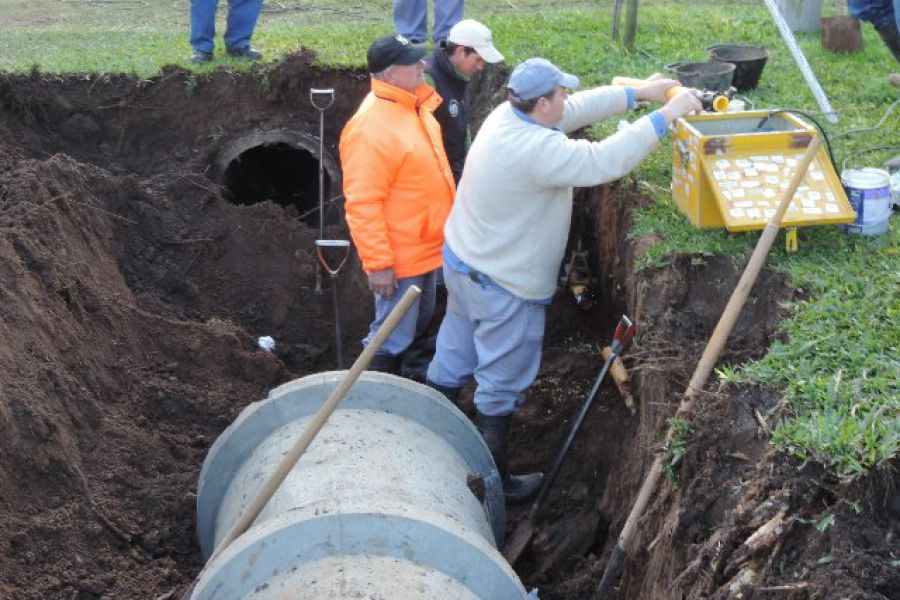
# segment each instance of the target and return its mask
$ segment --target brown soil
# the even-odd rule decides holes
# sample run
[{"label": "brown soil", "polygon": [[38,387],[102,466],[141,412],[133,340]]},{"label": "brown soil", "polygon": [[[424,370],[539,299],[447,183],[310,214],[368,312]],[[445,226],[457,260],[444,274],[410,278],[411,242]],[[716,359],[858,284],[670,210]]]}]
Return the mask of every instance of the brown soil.
[{"label": "brown soil", "polygon": [[[314,231],[296,207],[267,202],[239,207],[215,178],[210,166],[228,143],[249,132],[288,129],[318,134],[318,114],[308,106],[308,87],[335,87],[338,102],[326,115],[327,151],[335,158],[339,131],[367,90],[363,73],[319,68],[303,53],[261,72],[243,75],[220,72],[201,77],[173,69],[148,82],[115,76],[0,76],[0,424],[4,437],[0,460],[0,598],[155,598],[179,593],[201,567],[194,537],[195,483],[208,446],[241,409],[284,380],[335,366],[330,294],[314,292]],[[642,331],[626,357],[638,394],[638,411],[633,416],[608,382],[602,388],[538,521],[538,533],[518,572],[546,598],[592,598],[606,559],[687,377],[741,269],[729,260],[680,258],[665,268],[634,275],[633,264],[643,242],[625,242],[630,208],[642,200],[623,187],[580,192],[576,233],[586,241],[597,275],[598,308],[581,313],[564,293],[552,310],[541,373],[514,426],[514,469],[548,469],[602,363],[598,349],[608,343],[618,315],[627,310]],[[777,396],[763,390],[710,390],[691,422],[694,433],[678,471],[679,488],[663,483],[648,512],[622,584],[622,598],[728,597],[728,585],[751,564],[761,574],[743,598],[887,598],[900,596],[900,571],[889,563],[897,516],[884,506],[897,486],[880,477],[848,489],[771,451],[757,417],[777,404]],[[738,361],[761,354],[777,331],[778,302],[789,293],[781,275],[765,273],[738,324],[725,360]],[[356,355],[372,309],[358,263],[352,261],[338,280],[346,358]],[[742,541],[783,506],[791,520],[783,535],[755,553],[743,551]],[[475,90],[482,111],[496,100],[496,80],[489,77]],[[258,349],[255,339],[270,334],[278,342],[274,355]],[[835,514],[835,523],[822,534],[812,525],[825,514]],[[343,222],[336,220],[326,235],[346,238]],[[524,509],[511,511],[510,532],[524,516]]]}]

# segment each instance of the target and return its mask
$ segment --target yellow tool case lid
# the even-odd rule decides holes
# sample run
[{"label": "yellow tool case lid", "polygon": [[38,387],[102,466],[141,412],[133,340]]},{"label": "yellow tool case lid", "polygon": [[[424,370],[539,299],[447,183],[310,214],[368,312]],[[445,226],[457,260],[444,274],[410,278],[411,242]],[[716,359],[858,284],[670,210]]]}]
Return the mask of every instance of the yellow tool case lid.
[{"label": "yellow tool case lid", "polygon": [[[677,119],[673,149],[673,196],[679,207],[695,225],[702,227],[726,227],[730,232],[763,228],[781,199],[806,147],[819,132],[792,114],[773,111],[748,111],[744,112],[696,115]],[[855,215],[824,146],[817,154],[790,204],[782,222],[783,227],[846,223],[853,222]]]}]

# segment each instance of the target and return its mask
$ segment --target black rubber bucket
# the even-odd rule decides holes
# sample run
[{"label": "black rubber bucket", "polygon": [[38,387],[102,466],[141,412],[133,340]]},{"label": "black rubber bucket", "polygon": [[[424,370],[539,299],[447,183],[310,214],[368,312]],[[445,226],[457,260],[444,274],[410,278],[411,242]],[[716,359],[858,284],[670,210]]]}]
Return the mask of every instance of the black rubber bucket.
[{"label": "black rubber bucket", "polygon": [[679,82],[685,86],[710,91],[725,92],[732,84],[732,77],[736,66],[727,62],[715,61],[713,62],[683,63],[674,63],[664,66],[668,70],[674,73]]},{"label": "black rubber bucket", "polygon": [[746,91],[756,88],[768,57],[767,51],[764,47],[739,44],[717,44],[707,48],[711,60],[730,63],[735,65],[732,84],[738,91]]}]

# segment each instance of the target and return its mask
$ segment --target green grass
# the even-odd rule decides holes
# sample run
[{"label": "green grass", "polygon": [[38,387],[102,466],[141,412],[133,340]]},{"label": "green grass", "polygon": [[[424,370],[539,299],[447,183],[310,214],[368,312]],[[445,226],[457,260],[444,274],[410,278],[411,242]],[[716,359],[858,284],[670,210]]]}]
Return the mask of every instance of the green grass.
[{"label": "green grass", "polygon": [[[830,227],[801,229],[799,253],[787,254],[779,243],[770,255],[767,266],[785,272],[808,299],[788,306],[789,317],[782,325],[788,341],[774,344],[763,359],[746,365],[726,366],[720,371],[725,379],[773,387],[785,393],[773,442],[799,457],[821,461],[842,476],[854,477],[897,455],[900,435],[900,281],[898,255],[900,220],[893,218],[893,233],[880,239],[849,238]],[[496,43],[512,65],[528,56],[543,55],[580,76],[586,86],[608,82],[615,74],[642,76],[661,70],[667,62],[705,59],[705,47],[720,41],[764,44],[771,54],[759,88],[747,96],[757,108],[798,108],[812,112],[819,110],[762,2],[663,0],[641,2],[637,49],[630,53],[609,38],[611,1],[468,0],[467,15],[485,21],[493,30]],[[29,72],[36,63],[45,72],[123,72],[151,78],[166,64],[177,64],[204,73],[214,68],[247,69],[248,65],[220,58],[212,67],[195,68],[188,65],[188,2],[116,0],[100,3],[47,0],[6,0],[0,19],[0,70]],[[897,66],[869,25],[864,25],[866,48],[861,54],[842,56],[822,51],[817,35],[798,35],[800,44],[841,120],[827,127],[839,165],[879,165],[900,150],[863,151],[900,141],[900,107],[878,130],[854,135],[841,134],[874,125],[899,95],[885,80]],[[315,48],[323,65],[363,66],[366,46],[375,35],[392,30],[389,0],[285,0],[267,3],[253,42],[266,51],[268,62],[303,46]],[[694,229],[674,207],[668,191],[671,158],[666,142],[634,174],[655,202],[637,213],[632,237],[651,235],[657,240],[638,267],[642,269],[665,265],[675,254],[748,256],[759,234]],[[592,133],[599,138],[615,130],[615,121],[593,127]]]},{"label": "green grass", "polygon": [[787,417],[776,426],[773,442],[804,459],[814,458],[832,466],[841,477],[863,476],[868,469],[896,456],[900,448],[900,277],[900,228],[895,220],[892,233],[877,239],[850,237],[831,230],[819,232],[815,239],[803,244],[807,249],[793,256],[777,255],[772,266],[791,275],[791,282],[811,298],[788,305],[790,316],[782,325],[789,342],[774,342],[765,358],[740,367],[739,379],[784,390],[783,406]]}]

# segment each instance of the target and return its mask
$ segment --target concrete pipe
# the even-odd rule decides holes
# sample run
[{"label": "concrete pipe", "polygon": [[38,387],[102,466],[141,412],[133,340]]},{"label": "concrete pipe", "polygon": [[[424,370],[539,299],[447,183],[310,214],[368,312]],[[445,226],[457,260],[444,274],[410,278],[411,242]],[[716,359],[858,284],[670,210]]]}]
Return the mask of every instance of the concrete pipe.
[{"label": "concrete pipe", "polygon": [[[517,576],[498,551],[505,525],[505,509],[499,475],[485,444],[466,416],[433,389],[392,375],[370,372],[363,374],[253,524],[210,563],[191,597],[197,600],[225,599],[338,598],[523,599],[527,595]],[[228,531],[343,376],[341,371],[303,377],[272,390],[266,399],[248,406],[214,444],[204,463],[198,486],[198,537],[205,558]]]}]

